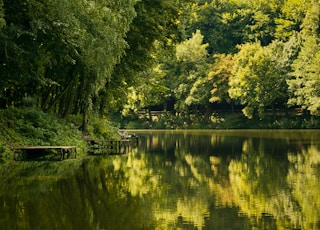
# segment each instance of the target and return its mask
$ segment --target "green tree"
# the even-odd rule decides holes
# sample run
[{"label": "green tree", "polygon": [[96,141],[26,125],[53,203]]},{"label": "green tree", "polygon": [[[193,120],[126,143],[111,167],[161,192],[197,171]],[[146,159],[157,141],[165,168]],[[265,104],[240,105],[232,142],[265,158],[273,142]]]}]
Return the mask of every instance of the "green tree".
[{"label": "green tree", "polygon": [[252,42],[260,41],[261,45],[268,45],[274,39],[275,25],[275,21],[279,14],[282,5],[282,1],[276,0],[267,2],[259,0],[254,1],[250,0],[232,1],[221,0],[213,1],[199,2],[198,4],[193,6],[191,13],[192,17],[186,29],[189,34],[196,29],[200,29],[204,37],[204,42],[209,44],[208,53],[233,53],[237,51],[237,45],[251,41]]},{"label": "green tree", "polygon": [[286,95],[286,90],[284,91],[285,76],[282,75],[282,70],[278,65],[274,50],[270,47],[263,47],[258,43],[248,43],[240,47],[241,49],[238,54],[235,55],[234,77],[229,82],[230,85],[229,94],[231,98],[239,100],[241,104],[245,106],[243,112],[249,119],[256,115],[263,119],[265,107],[273,106],[277,99],[282,98]]},{"label": "green tree", "polygon": [[261,0],[256,1],[250,0],[245,0],[242,2],[245,2],[244,6],[251,10],[251,15],[249,23],[246,27],[246,31],[248,35],[249,40],[253,42],[258,41],[264,46],[270,44],[274,38],[275,30],[275,21],[277,17],[278,19],[279,14],[282,4],[282,0],[274,0],[266,2]]},{"label": "green tree", "polygon": [[236,52],[236,44],[242,44],[246,39],[246,35],[243,31],[249,22],[251,13],[245,9],[238,9],[236,2],[220,0],[218,1],[207,1],[203,3],[194,4],[190,11],[191,17],[186,26],[186,30],[187,34],[191,34],[198,28],[204,36],[204,43],[208,43],[208,53],[225,53]]},{"label": "green tree", "polygon": [[302,48],[299,54],[297,59],[293,62],[292,67],[294,71],[292,73],[292,78],[287,81],[289,87],[290,97],[288,104],[292,106],[300,106],[304,110],[309,111],[313,115],[320,115],[320,96],[319,92],[320,88],[319,80],[320,72],[320,65],[319,61],[320,56],[319,41],[316,37],[308,37],[304,43]]},{"label": "green tree", "polygon": [[207,63],[208,55],[207,50],[208,44],[203,44],[203,36],[198,29],[191,38],[177,45],[176,49],[177,67],[176,66],[179,80],[178,84],[174,90],[177,101],[176,108],[177,110],[182,111],[188,109],[188,106],[194,105],[199,105],[203,104],[203,99],[205,100],[205,104],[209,102],[209,97],[210,89],[203,91],[203,84],[206,84],[206,79]]},{"label": "green tree", "polygon": [[301,25],[304,18],[306,12],[309,7],[311,0],[285,0],[282,7],[281,6],[281,11],[278,18],[275,19],[276,26],[275,31],[275,37],[281,40],[288,40],[295,32],[299,32],[301,29]]},{"label": "green tree", "polygon": [[320,104],[319,102],[320,96],[319,92],[320,88],[319,80],[320,72],[320,65],[319,59],[320,55],[319,42],[319,33],[320,11],[319,3],[314,2],[307,8],[305,16],[301,23],[301,29],[300,36],[302,39],[302,45],[298,57],[294,61],[292,65],[293,72],[292,73],[292,77],[287,82],[289,86],[290,97],[288,104],[292,106],[300,106],[305,111],[309,111],[311,115],[320,115]]},{"label": "green tree", "polygon": [[85,121],[88,114],[96,109],[100,91],[104,88],[106,83],[110,78],[115,66],[120,60],[127,45],[125,37],[132,19],[136,16],[134,6],[136,1],[84,1],[62,1],[50,0],[45,2],[31,1],[4,1],[5,17],[7,24],[3,29],[1,44],[1,67],[3,92],[0,96],[2,107],[17,105],[27,96],[35,97],[43,109],[53,111],[65,115],[69,113],[82,113]]},{"label": "green tree", "polygon": [[208,78],[212,83],[210,102],[215,103],[225,103],[225,102],[229,104],[233,102],[232,101],[228,93],[229,86],[229,82],[232,77],[232,71],[234,63],[233,60],[233,56],[230,54],[227,55],[223,54],[218,54],[214,56],[214,62],[208,74]]},{"label": "green tree", "polygon": [[[162,55],[157,53],[172,48],[179,39],[181,35],[179,20],[182,6],[189,1],[169,1],[163,0],[159,1],[147,0],[140,0],[135,6],[135,10],[137,15],[132,22],[129,30],[126,36],[126,40],[129,46],[125,49],[126,54],[121,58],[121,62],[117,65],[111,79],[106,84],[105,92],[107,96],[107,100],[112,102],[114,106],[108,109],[119,111],[125,102],[131,99],[127,89],[130,87],[137,87],[136,91],[140,90],[141,85],[148,84],[150,78],[157,77],[158,73],[154,73],[149,72],[159,64],[158,58],[163,59]],[[160,87],[157,83],[155,87]]]}]

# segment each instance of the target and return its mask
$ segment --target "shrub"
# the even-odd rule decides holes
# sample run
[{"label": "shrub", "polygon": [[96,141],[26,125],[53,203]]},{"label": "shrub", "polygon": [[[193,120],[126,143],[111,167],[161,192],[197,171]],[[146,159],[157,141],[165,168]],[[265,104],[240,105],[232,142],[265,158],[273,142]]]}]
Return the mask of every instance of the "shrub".
[{"label": "shrub", "polygon": [[0,110],[0,118],[1,116],[0,124],[2,128],[1,130],[0,143],[5,143],[4,146],[7,147],[11,146],[28,145],[80,145],[83,149],[84,145],[81,133],[77,128],[68,123],[64,120],[58,118],[53,115],[45,113],[43,111],[32,108],[25,108],[21,109],[11,108],[13,109]]}]

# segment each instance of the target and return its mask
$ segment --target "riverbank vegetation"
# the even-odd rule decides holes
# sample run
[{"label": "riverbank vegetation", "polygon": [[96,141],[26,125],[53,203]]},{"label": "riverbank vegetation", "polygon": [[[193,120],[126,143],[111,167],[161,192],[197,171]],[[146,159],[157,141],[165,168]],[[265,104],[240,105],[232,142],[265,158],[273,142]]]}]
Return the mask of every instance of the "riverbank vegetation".
[{"label": "riverbank vegetation", "polygon": [[[134,0],[72,1],[50,0],[43,2],[35,0],[23,1],[0,0],[0,106],[4,133],[8,133],[1,143],[16,142],[22,144],[26,141],[20,135],[27,137],[29,144],[64,144],[80,140],[81,132],[109,136],[115,127],[126,128],[307,128],[319,128],[320,94],[319,78],[320,74],[320,56],[319,41],[320,9],[319,2],[310,0],[275,0],[267,2],[260,0],[244,0],[236,1],[186,0],[174,1]],[[70,140],[55,136],[59,133],[64,136],[71,132]],[[50,117],[57,117],[55,129],[45,122],[54,124]],[[41,120],[46,113],[50,118]],[[25,119],[27,123],[14,123]]]},{"label": "riverbank vegetation", "polygon": [[50,145],[57,146],[77,146],[78,155],[84,156],[87,151],[87,145],[84,134],[92,138],[97,139],[119,139],[120,137],[110,122],[101,120],[93,120],[88,127],[88,132],[83,134],[80,127],[81,123],[81,117],[69,116],[63,119],[51,114],[46,113],[41,110],[33,108],[25,108],[21,109],[11,108],[13,109],[0,110],[0,162],[13,159],[12,147],[32,145],[30,146],[46,146]]},{"label": "riverbank vegetation", "polygon": [[163,112],[153,111],[151,115],[144,113],[139,113],[138,115],[131,117],[127,117],[121,120],[120,126],[130,129],[173,129],[320,129],[320,120],[313,116],[300,114],[290,115],[284,114],[266,115],[264,119],[256,118],[248,119],[239,111],[231,113],[221,112],[223,113],[215,113],[210,116],[208,121],[203,114],[180,115],[168,112]]}]

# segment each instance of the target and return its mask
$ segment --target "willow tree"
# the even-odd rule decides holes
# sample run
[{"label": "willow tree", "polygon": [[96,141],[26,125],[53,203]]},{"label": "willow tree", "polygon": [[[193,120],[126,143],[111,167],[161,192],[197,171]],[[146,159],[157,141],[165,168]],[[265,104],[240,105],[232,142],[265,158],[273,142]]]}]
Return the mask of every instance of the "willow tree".
[{"label": "willow tree", "polygon": [[130,23],[136,14],[134,8],[135,1],[127,1],[123,1],[111,2],[110,1],[98,2],[93,3],[89,2],[87,7],[79,8],[79,20],[86,34],[85,38],[80,50],[81,53],[80,60],[77,66],[80,72],[75,73],[79,75],[79,87],[76,89],[79,96],[76,101],[76,106],[80,107],[80,111],[83,115],[84,121],[84,125],[87,119],[87,114],[100,106],[98,102],[101,95],[100,92],[105,90],[106,83],[111,81],[111,78],[115,65],[120,62],[120,58],[125,52],[125,48],[127,48],[127,43],[125,39],[126,32],[129,30]]}]

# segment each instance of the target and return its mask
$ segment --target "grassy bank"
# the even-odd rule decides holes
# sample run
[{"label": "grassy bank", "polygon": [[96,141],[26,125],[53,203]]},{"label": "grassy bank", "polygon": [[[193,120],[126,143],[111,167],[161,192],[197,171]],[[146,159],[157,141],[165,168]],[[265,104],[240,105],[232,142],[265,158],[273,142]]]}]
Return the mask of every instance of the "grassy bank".
[{"label": "grassy bank", "polygon": [[[76,116],[72,116],[62,119],[50,114],[34,108],[25,108],[21,109],[13,108],[12,109],[0,110],[0,162],[12,159],[13,153],[9,147],[27,145],[70,145],[77,146],[77,152],[83,156],[87,151],[87,145],[83,138],[83,134],[80,130],[81,122],[81,118]],[[117,138],[117,135],[110,122],[93,118],[89,124],[88,129],[88,135],[94,138],[105,138],[103,139]]]}]

